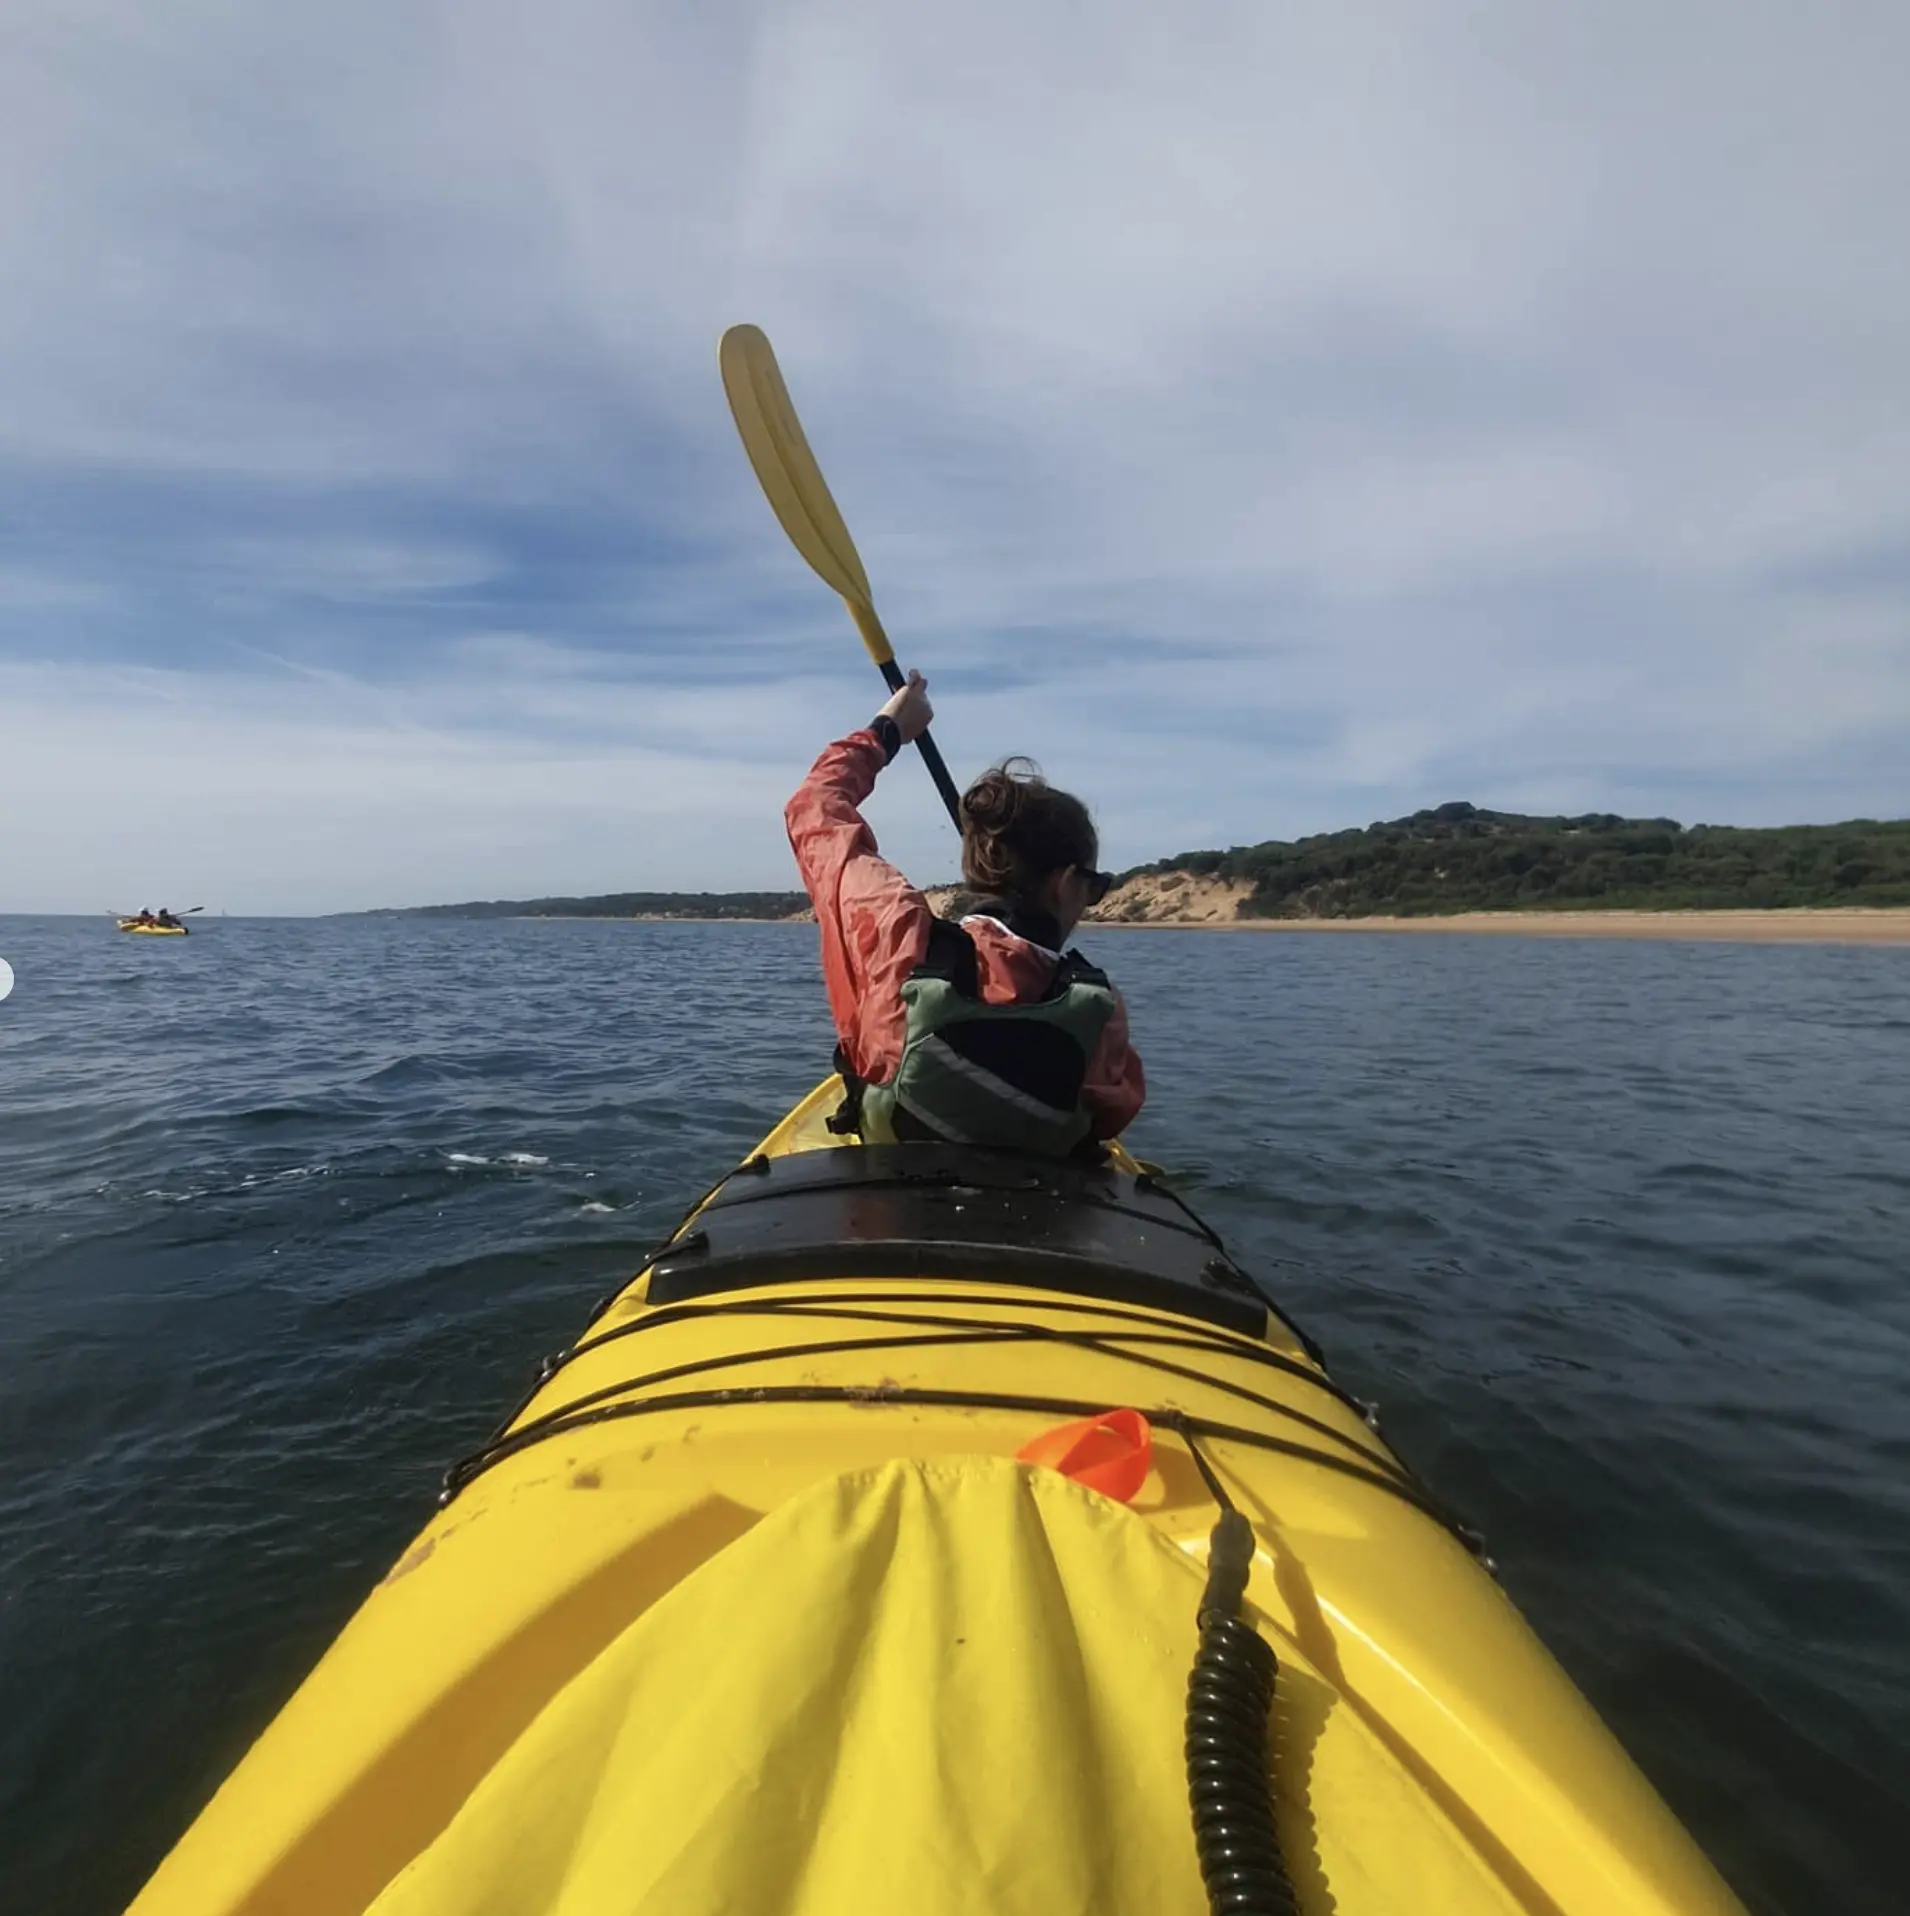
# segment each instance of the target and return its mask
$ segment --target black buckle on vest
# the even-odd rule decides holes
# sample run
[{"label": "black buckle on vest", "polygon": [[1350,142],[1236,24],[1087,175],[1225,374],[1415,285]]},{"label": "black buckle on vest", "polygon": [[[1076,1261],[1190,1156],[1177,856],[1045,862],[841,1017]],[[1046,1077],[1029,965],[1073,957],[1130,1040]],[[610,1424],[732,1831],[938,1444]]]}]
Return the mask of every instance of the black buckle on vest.
[{"label": "black buckle on vest", "polygon": [[836,1136],[859,1136],[861,1131],[861,1106],[865,1081],[851,1069],[845,1047],[838,1041],[834,1051],[834,1067],[843,1084],[844,1095],[835,1113],[825,1120],[826,1129]]}]

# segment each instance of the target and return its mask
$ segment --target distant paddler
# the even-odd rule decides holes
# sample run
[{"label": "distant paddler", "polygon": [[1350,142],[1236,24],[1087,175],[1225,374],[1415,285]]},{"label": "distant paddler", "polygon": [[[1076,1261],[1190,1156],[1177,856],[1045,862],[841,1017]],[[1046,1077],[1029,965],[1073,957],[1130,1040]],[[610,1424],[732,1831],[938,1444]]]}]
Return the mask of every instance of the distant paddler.
[{"label": "distant paddler", "polygon": [[150,908],[142,907],[138,913],[132,915],[114,914],[119,931],[152,935],[189,935],[189,928],[182,922],[183,917],[204,910],[203,906],[189,908],[184,914],[176,915],[163,905],[156,915]]}]

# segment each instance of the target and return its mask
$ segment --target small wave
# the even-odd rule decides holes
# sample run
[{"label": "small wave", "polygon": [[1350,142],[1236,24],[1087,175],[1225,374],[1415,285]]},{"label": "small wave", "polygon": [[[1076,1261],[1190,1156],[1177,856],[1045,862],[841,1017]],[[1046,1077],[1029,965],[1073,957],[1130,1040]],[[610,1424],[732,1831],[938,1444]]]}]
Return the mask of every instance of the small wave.
[{"label": "small wave", "polygon": [[1761,1180],[1732,1165],[1693,1159],[1680,1159],[1648,1167],[1643,1174],[1647,1183],[1668,1183],[1680,1186],[1722,1185],[1756,1188]]},{"label": "small wave", "polygon": [[579,1207],[581,1213],[606,1215],[613,1214],[617,1207],[609,1204],[594,1200],[587,1200]]},{"label": "small wave", "polygon": [[286,1103],[250,1107],[230,1113],[230,1122],[240,1125],[268,1128],[303,1123],[336,1121],[344,1115],[342,1108],[315,1103]]},{"label": "small wave", "polygon": [[502,1153],[499,1161],[506,1164],[522,1167],[542,1167],[550,1164],[550,1159],[546,1156],[520,1151]]},{"label": "small wave", "polygon": [[376,1087],[381,1091],[417,1085],[435,1086],[445,1082],[467,1078],[472,1075],[472,1066],[466,1061],[441,1055],[414,1053],[404,1055],[357,1077],[355,1082],[362,1087]]},{"label": "small wave", "polygon": [[486,1156],[462,1152],[452,1152],[447,1155],[446,1162],[453,1166],[483,1166],[489,1164],[491,1160]]}]

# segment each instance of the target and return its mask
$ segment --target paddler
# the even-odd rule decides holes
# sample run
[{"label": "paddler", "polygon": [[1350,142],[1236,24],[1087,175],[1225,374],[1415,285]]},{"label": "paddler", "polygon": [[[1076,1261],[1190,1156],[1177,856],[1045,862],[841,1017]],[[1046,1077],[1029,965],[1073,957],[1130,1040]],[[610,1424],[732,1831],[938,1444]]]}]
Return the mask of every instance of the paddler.
[{"label": "paddler", "polygon": [[882,856],[861,810],[883,768],[933,721],[925,678],[913,673],[868,725],[827,747],[785,809],[788,834],[821,928],[822,957],[846,1095],[831,1128],[872,1142],[938,1138],[1063,1156],[1090,1153],[1129,1124],[1146,1098],[1142,1063],[1129,1042],[1125,1004],[1104,975],[1064,945],[1085,912],[1105,896],[1112,878],[1097,869],[1098,836],[1082,801],[1049,785],[1027,761],[1009,760],[980,775],[960,801],[963,880],[980,899],[956,925],[937,919],[919,889]]}]

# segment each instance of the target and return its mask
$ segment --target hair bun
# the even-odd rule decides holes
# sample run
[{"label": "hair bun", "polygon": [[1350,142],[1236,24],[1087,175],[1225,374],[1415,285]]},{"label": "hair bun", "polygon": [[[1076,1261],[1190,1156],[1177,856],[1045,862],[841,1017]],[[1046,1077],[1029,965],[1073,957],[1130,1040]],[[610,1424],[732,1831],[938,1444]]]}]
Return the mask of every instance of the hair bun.
[{"label": "hair bun", "polygon": [[1031,759],[1009,758],[980,775],[963,795],[960,806],[965,881],[984,894],[1012,899],[1031,897],[1049,875],[1070,866],[1090,867],[1097,861],[1097,837],[1085,807],[1076,797],[1051,787]]},{"label": "hair bun", "polygon": [[[1028,773],[1038,780],[1040,774],[1025,760],[1011,760],[984,773],[974,781],[962,798],[961,809],[964,825],[985,834],[994,835],[1008,830],[1021,809]],[[1027,767],[1027,773],[1017,776],[1021,767]]]}]

